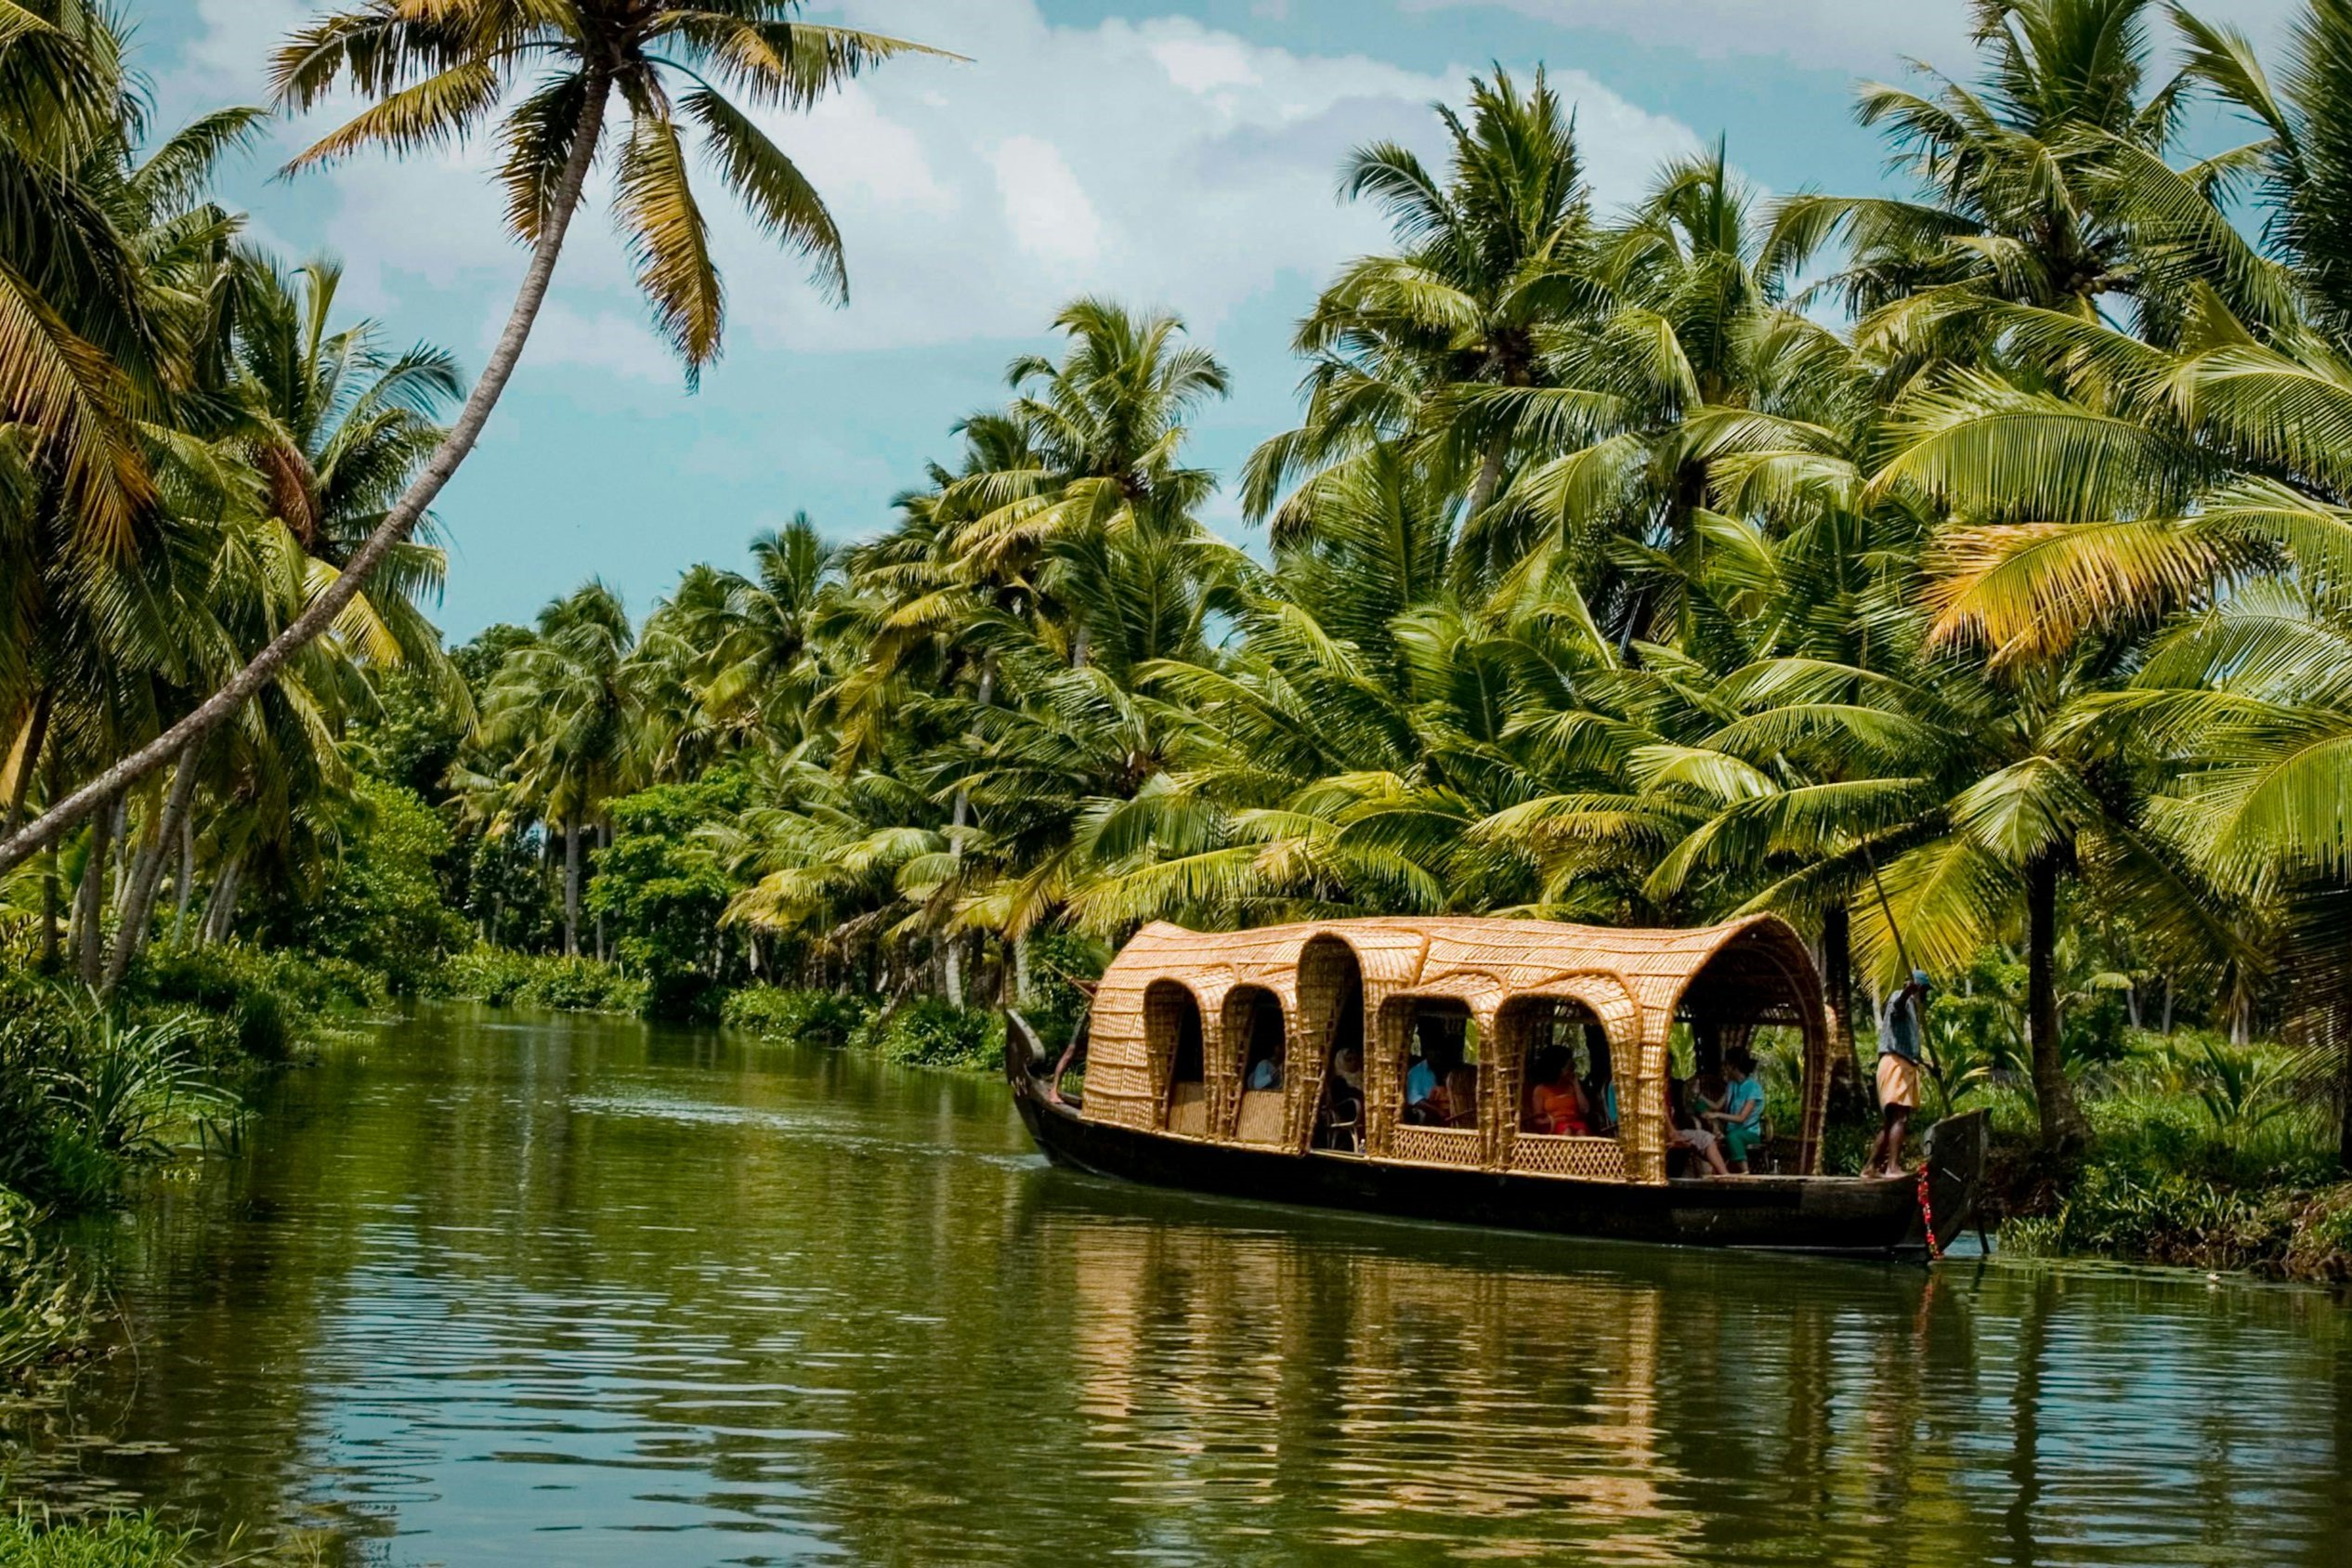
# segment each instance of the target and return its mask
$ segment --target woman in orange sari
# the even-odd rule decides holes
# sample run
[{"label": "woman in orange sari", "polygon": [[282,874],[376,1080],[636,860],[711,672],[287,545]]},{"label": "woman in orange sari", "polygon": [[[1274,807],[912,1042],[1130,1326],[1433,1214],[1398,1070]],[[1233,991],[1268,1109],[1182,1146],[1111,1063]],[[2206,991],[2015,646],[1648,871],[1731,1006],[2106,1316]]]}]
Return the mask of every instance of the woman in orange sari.
[{"label": "woman in orange sari", "polygon": [[1564,1048],[1554,1045],[1538,1053],[1532,1077],[1536,1080],[1530,1097],[1530,1117],[1534,1130],[1557,1134],[1588,1135],[1591,1129],[1591,1116],[1583,1088],[1574,1072],[1574,1057]]}]

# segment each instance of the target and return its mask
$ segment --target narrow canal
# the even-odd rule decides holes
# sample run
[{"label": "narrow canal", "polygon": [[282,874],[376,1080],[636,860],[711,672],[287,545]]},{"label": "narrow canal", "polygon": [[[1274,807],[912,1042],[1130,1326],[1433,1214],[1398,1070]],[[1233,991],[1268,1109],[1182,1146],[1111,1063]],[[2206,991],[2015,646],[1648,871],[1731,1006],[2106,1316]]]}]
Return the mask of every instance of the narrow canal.
[{"label": "narrow canal", "polygon": [[1498,1558],[1657,1563],[2343,1563],[2352,1555],[2352,1311],[2323,1293],[2178,1277],[1997,1264],[1906,1268],[1516,1238],[1308,1214],[1128,1189],[1042,1168],[997,1083],[625,1023],[434,1009],[275,1085],[245,1150],[98,1231],[137,1346],[83,1381],[68,1407],[16,1417],[10,1496],[156,1505],[255,1543],[303,1531],[324,1560],[398,1563],[1431,1562]]}]

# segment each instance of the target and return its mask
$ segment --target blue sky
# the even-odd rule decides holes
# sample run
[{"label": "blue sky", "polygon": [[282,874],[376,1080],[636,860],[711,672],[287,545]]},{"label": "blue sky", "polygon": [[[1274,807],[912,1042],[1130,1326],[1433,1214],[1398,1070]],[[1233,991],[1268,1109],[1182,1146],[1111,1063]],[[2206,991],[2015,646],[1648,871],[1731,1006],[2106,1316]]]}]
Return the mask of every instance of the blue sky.
[{"label": "blue sky", "polygon": [[[1857,79],[1900,77],[1906,56],[1968,70],[1964,0],[847,0],[810,7],[969,55],[970,64],[900,60],[808,115],[770,126],[827,195],[848,245],[852,303],[825,308],[794,265],[730,219],[713,219],[732,305],[726,355],[692,396],[645,320],[610,226],[595,214],[578,227],[537,334],[483,442],[437,509],[453,559],[440,621],[458,639],[600,574],[641,614],[693,560],[738,561],[747,538],[804,509],[830,536],[857,538],[887,526],[890,498],[955,450],[951,423],[1002,398],[1005,361],[1039,346],[1058,303],[1083,292],[1177,310],[1234,371],[1235,395],[1200,420],[1196,458],[1231,475],[1253,443],[1291,422],[1297,367],[1286,351],[1291,325],[1334,265],[1382,242],[1374,215],[1334,200],[1334,172],[1350,146],[1384,137],[1433,151],[1431,98],[1458,99],[1470,72],[1545,63],[1571,98],[1601,204],[1629,201],[1661,160],[1724,134],[1736,162],[1765,189],[1877,188],[1882,152],[1849,116]],[[290,255],[333,255],[346,265],[346,307],[479,361],[504,313],[523,256],[502,234],[480,147],[399,164],[373,158],[282,182],[271,171],[308,126],[287,126],[228,181],[261,237]],[[259,101],[263,59],[276,38],[315,7],[306,0],[134,0],[145,68],[167,124],[224,101]],[[2207,10],[2267,34],[2290,0],[2231,0]],[[1235,538],[1248,536],[1228,495],[1209,519]]]}]

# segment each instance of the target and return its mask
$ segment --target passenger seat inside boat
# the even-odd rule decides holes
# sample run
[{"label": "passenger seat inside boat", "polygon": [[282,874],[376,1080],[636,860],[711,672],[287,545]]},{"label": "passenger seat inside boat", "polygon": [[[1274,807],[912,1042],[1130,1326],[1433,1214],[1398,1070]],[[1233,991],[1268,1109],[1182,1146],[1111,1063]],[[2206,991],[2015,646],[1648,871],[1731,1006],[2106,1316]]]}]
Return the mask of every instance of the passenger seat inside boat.
[{"label": "passenger seat inside boat", "polygon": [[[1234,1132],[1236,1141],[1248,1143],[1278,1143],[1285,1141],[1286,1028],[1281,1004],[1273,992],[1253,988],[1246,998],[1247,1013],[1243,1030],[1243,1084]],[[1228,1020],[1234,1015],[1229,1003]]]}]

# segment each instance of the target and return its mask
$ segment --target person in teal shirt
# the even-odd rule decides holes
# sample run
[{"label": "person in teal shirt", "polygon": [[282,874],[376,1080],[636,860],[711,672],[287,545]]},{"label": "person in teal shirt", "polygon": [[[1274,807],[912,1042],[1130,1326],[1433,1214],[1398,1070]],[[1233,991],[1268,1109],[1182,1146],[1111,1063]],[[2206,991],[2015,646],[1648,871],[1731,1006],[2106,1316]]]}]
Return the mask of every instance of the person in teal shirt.
[{"label": "person in teal shirt", "polygon": [[1737,1171],[1746,1172],[1751,1153],[1764,1143],[1763,1118],[1766,1100],[1752,1054],[1743,1046],[1727,1052],[1724,1062],[1731,1080],[1722,1109],[1709,1117],[1720,1122],[1729,1164]]}]

